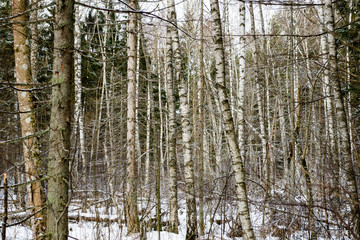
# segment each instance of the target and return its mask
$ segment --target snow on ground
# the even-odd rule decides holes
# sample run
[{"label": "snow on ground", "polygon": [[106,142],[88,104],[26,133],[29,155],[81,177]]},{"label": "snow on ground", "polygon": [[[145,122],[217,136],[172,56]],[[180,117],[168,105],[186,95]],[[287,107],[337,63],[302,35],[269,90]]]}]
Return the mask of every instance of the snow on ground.
[{"label": "snow on ground", "polygon": [[[107,239],[112,240],[131,240],[140,239],[138,235],[126,236],[126,231],[121,231],[116,224],[111,224],[114,225],[110,227],[110,232],[108,227],[103,227],[98,231],[94,223],[80,223],[78,224],[69,224],[70,234],[69,240],[73,239],[86,240],[92,240],[99,239],[103,240]],[[28,240],[32,239],[32,233],[30,227],[19,226],[14,227],[7,228],[7,240]],[[170,233],[168,232],[160,232],[161,236],[160,237],[161,240],[184,240],[186,237],[179,234]],[[147,233],[147,240],[158,240],[158,232],[153,231]]]},{"label": "snow on ground", "polygon": [[[69,240],[131,240],[140,239],[139,234],[135,235],[127,236],[127,230],[125,224],[118,225],[116,209],[113,207],[108,208],[102,205],[92,206],[85,213],[81,211],[79,204],[71,204],[68,215],[73,217],[69,221]],[[229,238],[228,234],[233,223],[235,208],[235,204],[228,204],[217,210],[214,218],[215,220],[211,226],[210,232],[210,220],[213,215],[215,204],[210,204],[205,207],[206,218],[205,222],[206,226],[205,232],[208,233],[200,239],[204,239],[220,240],[218,239],[228,240],[232,239],[237,240],[242,240],[242,238]],[[179,212],[179,234],[170,233],[165,231],[160,232],[160,240],[185,240],[186,232],[186,216],[185,201],[178,202],[180,207]],[[21,226],[20,225],[7,228],[7,240],[28,240],[32,238],[32,230],[27,226]],[[256,235],[259,235],[259,226],[261,226],[262,213],[253,206],[251,215]],[[148,216],[155,217],[155,208],[150,208],[148,203],[144,200],[139,202],[139,209],[147,208]],[[289,239],[298,240],[308,239],[308,235],[306,231],[300,231],[293,234]],[[158,232],[148,228],[147,237],[148,240],[159,240]],[[73,220],[76,219],[81,219],[81,217],[96,218],[96,215],[102,219],[110,219],[111,221],[105,221],[97,222],[93,221]],[[162,201],[162,211],[168,211],[168,205],[166,200]],[[264,240],[277,240],[278,238],[269,236]],[[168,217],[166,213],[161,221],[167,221]],[[120,212],[124,211],[120,208]]]},{"label": "snow on ground", "polygon": [[23,226],[15,226],[11,227],[8,227],[6,230],[6,239],[9,240],[27,240],[32,239],[32,231],[29,227]]}]

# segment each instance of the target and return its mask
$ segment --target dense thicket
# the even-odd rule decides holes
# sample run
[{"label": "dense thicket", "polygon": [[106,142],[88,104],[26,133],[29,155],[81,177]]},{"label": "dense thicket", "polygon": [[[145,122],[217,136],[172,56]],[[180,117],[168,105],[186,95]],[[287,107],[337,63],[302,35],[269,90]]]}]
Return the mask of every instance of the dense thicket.
[{"label": "dense thicket", "polygon": [[[212,0],[209,6],[201,1],[162,1],[158,4],[133,1],[129,3],[114,1],[60,1],[48,5],[32,0],[22,15],[28,18],[32,12],[37,11],[36,21],[16,22],[17,15],[11,16],[15,6],[8,1],[0,1],[0,173],[8,173],[13,209],[24,209],[33,226],[35,210],[43,212],[50,225],[63,223],[60,230],[47,226],[45,237],[66,239],[68,206],[96,215],[87,221],[110,221],[100,217],[100,208],[104,205],[120,225],[126,225],[128,233],[144,233],[153,229],[178,233],[182,208],[187,210],[187,239],[193,239],[204,234],[211,238],[219,233],[247,239],[269,236],[292,239],[301,236],[307,239],[326,238],[360,238],[359,170],[360,162],[360,42],[359,1],[252,1]],[[27,48],[37,49],[36,79],[23,85],[15,75],[16,26],[24,27]],[[24,135],[20,97],[31,92],[31,112],[36,120],[32,134]],[[36,137],[40,153],[37,174],[29,173],[26,163],[36,159],[27,157],[24,146]],[[34,180],[47,196],[47,200],[36,206],[28,199],[34,192]],[[75,21],[73,26],[68,22],[62,13]],[[9,222],[16,221],[15,212]],[[67,90],[61,89],[66,81]],[[34,234],[34,239],[44,237]],[[67,31],[65,38],[61,31]]]}]

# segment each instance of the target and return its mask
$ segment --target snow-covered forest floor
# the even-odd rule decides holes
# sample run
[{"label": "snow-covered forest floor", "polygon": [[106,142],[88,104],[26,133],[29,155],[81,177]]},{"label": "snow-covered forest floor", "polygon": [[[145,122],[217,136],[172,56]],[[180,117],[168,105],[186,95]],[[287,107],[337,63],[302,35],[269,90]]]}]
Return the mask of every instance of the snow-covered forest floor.
[{"label": "snow-covered forest floor", "polygon": [[[82,210],[80,201],[76,201],[72,202],[69,208],[69,239],[94,240],[101,239],[118,240],[146,239],[155,240],[159,240],[159,234],[156,230],[156,224],[154,220],[156,219],[156,206],[154,200],[143,199],[138,203],[141,210],[139,217],[143,224],[143,228],[146,233],[146,237],[140,234],[128,236],[125,222],[122,216],[119,221],[118,215],[124,215],[122,204],[118,204],[118,208],[114,207],[111,199],[104,199],[96,203],[89,198],[88,201],[91,204],[86,211]],[[199,239],[212,239],[214,240],[221,239],[227,240],[234,239],[240,240],[244,238],[232,236],[233,230],[238,230],[235,223],[236,204],[229,202],[225,203],[214,200],[206,203],[204,211],[206,217],[205,224],[206,225],[205,234]],[[184,200],[179,200],[179,233],[175,234],[166,231],[166,225],[168,214],[168,204],[166,200],[162,200],[162,217],[163,229],[160,233],[160,239],[169,240],[185,240],[186,232],[186,205]],[[24,224],[8,227],[6,231],[8,240],[27,240],[32,238],[32,231],[28,223]],[[266,234],[262,239],[268,240],[285,239],[292,239],[296,240],[309,239],[307,230],[299,230],[294,232],[290,235],[285,235],[281,237],[277,236],[281,230],[281,226],[271,229],[266,229]],[[260,237],[260,232],[262,224],[262,208],[258,206],[252,205],[251,210],[251,216],[256,235]],[[347,239],[334,234],[333,236],[323,237],[317,239]],[[12,206],[9,212],[22,211]],[[265,226],[270,226],[267,218],[265,218]],[[24,216],[22,213],[18,219]],[[16,223],[16,220],[11,221]]]}]

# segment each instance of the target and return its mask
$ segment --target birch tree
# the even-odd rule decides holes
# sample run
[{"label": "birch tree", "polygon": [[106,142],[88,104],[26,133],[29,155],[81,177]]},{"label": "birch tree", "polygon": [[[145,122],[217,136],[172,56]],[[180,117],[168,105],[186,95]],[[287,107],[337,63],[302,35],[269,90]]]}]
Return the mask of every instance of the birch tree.
[{"label": "birch tree", "polygon": [[[81,52],[80,54],[81,46],[81,37],[80,20],[79,5],[75,5],[75,16],[74,39],[74,46],[75,50],[74,55],[74,71],[75,93],[75,103],[74,112],[75,110],[74,118],[75,124],[74,128],[74,133],[75,137],[79,136],[79,162],[81,162],[82,169],[81,174],[81,182],[83,187],[86,188],[87,183],[86,182],[86,162],[85,155],[84,122],[83,117],[82,96],[82,92],[81,69]],[[86,205],[86,192],[83,197],[83,209]]]},{"label": "birch tree", "polygon": [[[181,84],[179,85],[180,107],[181,122],[182,130],[183,152],[184,163],[186,204],[187,210],[187,228],[186,239],[192,240],[197,238],[197,227],[196,204],[195,192],[194,175],[194,169],[191,151],[191,137],[190,114],[190,109],[187,98],[187,90],[182,65],[181,55],[179,43],[179,36],[177,28],[171,25],[170,29],[171,33],[172,50],[174,58],[174,70],[175,82]],[[175,8],[175,4],[174,0],[168,0],[169,13],[168,15],[173,24],[177,25],[177,21]]]},{"label": "birch tree", "polygon": [[[127,45],[128,43],[128,57],[127,80],[128,84],[127,91],[127,158],[127,172],[126,195],[126,204],[125,208],[126,218],[126,225],[128,229],[128,233],[135,233],[140,231],[140,226],[139,219],[137,215],[138,211],[137,202],[137,186],[136,181],[137,177],[136,171],[137,167],[136,158],[135,134],[136,118],[135,114],[136,78],[136,68],[137,59],[136,55],[137,51],[137,14],[133,12],[129,13],[128,34]],[[138,4],[137,0],[131,0],[130,5],[132,8],[137,9]]]},{"label": "birch tree", "polygon": [[350,201],[351,213],[352,214],[353,230],[358,238],[360,235],[360,207],[358,203],[359,199],[355,171],[355,167],[352,161],[351,147],[349,130],[346,116],[346,112],[344,102],[344,97],[342,91],[342,87],[340,75],[337,61],[335,40],[334,33],[334,16],[332,2],[331,0],[325,0],[325,5],[324,14],[327,31],[329,54],[329,63],[328,65],[331,72],[330,77],[334,91],[335,111],[338,122],[337,126],[338,130],[338,135],[340,143],[340,151],[345,170],[346,186],[348,190],[348,197]]},{"label": "birch tree", "polygon": [[245,173],[244,164],[241,158],[240,151],[238,143],[238,139],[235,132],[234,123],[232,116],[225,85],[225,61],[222,31],[218,0],[211,0],[211,12],[213,24],[212,30],[213,40],[215,47],[216,71],[216,82],[215,84],[220,104],[220,111],[223,115],[225,131],[227,140],[231,154],[231,156],[235,173],[236,191],[238,200],[238,206],[241,223],[245,234],[244,239],[255,239],[255,237],[250,218],[245,178]]},{"label": "birch tree", "polygon": [[[127,164],[127,172],[126,195],[126,204],[125,208],[126,216],[126,224],[128,229],[128,233],[135,233],[140,231],[140,225],[137,213],[138,213],[137,198],[137,170],[135,137],[136,119],[135,112],[136,98],[135,100],[136,92],[136,88],[137,52],[137,14],[133,12],[129,13],[128,34],[127,42],[128,46],[128,56],[127,79],[128,84],[127,89]],[[130,5],[133,9],[137,9],[138,5],[137,0],[131,0]]]},{"label": "birch tree", "polygon": [[[168,145],[167,143],[168,149],[169,177],[169,204],[170,212],[169,221],[170,226],[169,231],[176,233],[178,233],[178,210],[177,187],[177,171],[176,148],[176,116],[175,118],[176,109],[174,93],[174,88],[173,57],[172,43],[171,32],[171,26],[167,25],[166,42],[166,92],[168,112]],[[170,18],[170,10],[168,13],[168,18]]]},{"label": "birch tree", "polygon": [[252,34],[255,46],[254,56],[255,70],[255,76],[256,94],[258,110],[259,121],[260,127],[260,134],[262,150],[262,162],[265,167],[265,172],[266,180],[265,178],[266,185],[266,189],[268,188],[267,186],[269,183],[269,171],[268,156],[267,139],[265,119],[264,109],[263,104],[264,100],[261,93],[261,89],[260,85],[262,80],[260,72],[259,61],[259,54],[260,48],[258,40],[256,36],[255,25],[253,6],[253,2],[249,2],[250,9],[251,25],[251,34]]},{"label": "birch tree", "polygon": [[239,45],[240,50],[239,63],[239,72],[238,95],[238,100],[237,117],[239,126],[238,127],[238,133],[240,152],[243,160],[245,156],[245,142],[244,138],[245,118],[245,81],[246,83],[245,74],[245,68],[246,46],[246,30],[245,26],[246,22],[246,9],[245,2],[240,1],[239,9],[240,19],[239,28],[240,26],[240,40]]},{"label": "birch tree", "polygon": [[[324,69],[322,77],[323,86],[324,102],[324,113],[326,117],[325,120],[325,130],[327,137],[327,141],[329,142],[328,151],[330,158],[333,159],[335,169],[334,183],[335,187],[338,188],[340,187],[339,164],[338,152],[336,132],[335,126],[334,115],[333,103],[334,99],[330,97],[332,94],[332,90],[330,82],[330,70],[328,65],[329,61],[328,39],[327,35],[322,35],[320,41],[322,60],[323,67]],[[325,19],[324,14],[324,7],[321,7],[319,13],[322,21],[321,26],[321,31],[326,31]]]}]

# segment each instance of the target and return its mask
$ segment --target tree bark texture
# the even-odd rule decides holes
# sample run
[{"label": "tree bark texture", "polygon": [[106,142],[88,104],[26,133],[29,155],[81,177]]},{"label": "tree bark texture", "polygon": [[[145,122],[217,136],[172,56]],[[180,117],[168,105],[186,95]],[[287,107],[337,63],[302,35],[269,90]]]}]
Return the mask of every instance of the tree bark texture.
[{"label": "tree bark texture", "polygon": [[[334,162],[335,171],[334,182],[335,187],[338,188],[339,186],[339,168],[338,149],[336,141],[336,133],[334,117],[333,98],[331,98],[332,90],[330,82],[330,78],[329,74],[330,74],[328,63],[329,63],[328,59],[329,55],[328,44],[328,39],[326,35],[322,35],[320,41],[322,57],[322,61],[324,72],[322,76],[323,88],[323,93],[325,97],[324,100],[324,115],[326,116],[325,121],[325,129],[327,137],[327,141],[329,141],[328,151],[327,151]],[[324,8],[320,8],[319,14],[323,18],[323,22],[324,22]],[[325,23],[322,23],[321,31],[326,31]]]},{"label": "tree bark texture", "polygon": [[355,171],[355,167],[352,161],[351,147],[349,130],[346,115],[346,111],[344,101],[344,96],[342,90],[341,76],[339,70],[337,61],[335,40],[334,33],[334,19],[332,1],[330,0],[325,0],[325,7],[324,12],[325,22],[328,33],[329,60],[330,80],[334,88],[335,109],[337,121],[338,135],[340,143],[340,157],[342,160],[345,171],[345,176],[347,184],[346,188],[348,192],[348,197],[351,201],[350,203],[354,233],[360,238],[360,207],[358,202],[359,200]]},{"label": "tree bark texture", "polygon": [[38,15],[38,11],[37,9],[39,5],[39,0],[31,0],[31,5],[30,5],[33,10],[30,13],[30,17],[29,19],[31,22],[30,28],[31,32],[31,73],[33,82],[37,82],[38,72],[38,49],[39,33],[37,25]]},{"label": "tree bark texture", "polygon": [[[74,46],[75,50],[74,55],[74,71],[75,93],[75,101],[74,112],[75,110],[74,119],[75,124],[74,129],[74,134],[76,139],[78,139],[79,145],[78,151],[79,159],[77,159],[81,165],[81,179],[80,179],[83,189],[86,189],[87,182],[86,181],[86,175],[87,173],[86,168],[85,147],[84,124],[83,116],[82,95],[81,64],[82,61],[80,52],[81,48],[81,35],[80,16],[79,7],[78,4],[75,8],[75,15],[74,38]],[[86,197],[87,193],[84,193],[82,197],[83,203],[83,210],[85,210],[86,202],[87,201]]]},{"label": "tree bark texture", "polygon": [[170,215],[169,217],[170,227],[169,231],[176,233],[178,233],[178,220],[177,185],[177,170],[176,147],[176,109],[174,93],[174,77],[173,56],[172,43],[171,30],[171,26],[167,24],[166,53],[166,92],[168,111],[168,152],[169,174],[169,199]]},{"label": "tree bark texture", "polygon": [[246,46],[246,40],[245,33],[246,35],[245,22],[246,13],[245,2],[240,2],[239,10],[240,18],[240,24],[239,22],[240,30],[240,43],[239,41],[240,46],[239,67],[239,72],[238,95],[238,107],[237,111],[239,142],[240,152],[243,160],[245,156],[245,147],[244,149],[245,141],[244,137],[245,125],[245,110],[244,112],[245,106],[245,68]]},{"label": "tree bark texture", "polygon": [[262,95],[261,83],[260,81],[263,81],[262,77],[260,73],[259,59],[259,55],[260,47],[259,42],[256,36],[255,25],[253,6],[253,2],[250,2],[250,6],[251,28],[251,33],[253,36],[255,47],[254,55],[255,71],[255,77],[256,93],[258,109],[259,122],[260,126],[260,134],[262,150],[262,162],[265,167],[264,171],[265,175],[266,187],[266,193],[267,195],[269,181],[268,177],[269,177],[268,150],[267,141],[266,126],[265,121],[264,106],[263,108],[264,99]]},{"label": "tree bark texture", "polygon": [[64,240],[68,239],[68,221],[69,189],[70,185],[69,178],[70,138],[71,132],[71,105],[73,101],[73,48],[74,44],[73,40],[74,22],[74,0],[57,0],[55,8],[54,39],[54,60],[52,84],[53,84],[51,98],[51,103],[50,130],[48,174],[47,207],[47,224],[46,235],[48,239]]},{"label": "tree bark texture", "polygon": [[227,140],[231,154],[235,175],[236,189],[238,200],[239,215],[244,232],[244,239],[255,239],[255,237],[251,222],[248,201],[245,178],[245,171],[241,157],[238,143],[238,139],[235,132],[234,124],[226,91],[225,80],[225,61],[221,23],[218,0],[211,0],[211,12],[213,23],[212,33],[215,46],[216,72],[216,88],[219,99],[221,111],[224,121],[224,126]]},{"label": "tree bark texture", "polygon": [[[14,42],[15,63],[16,83],[23,84],[18,93],[18,108],[20,112],[20,124],[22,137],[30,137],[23,140],[23,153],[25,164],[26,181],[33,181],[32,183],[27,185],[27,199],[26,206],[31,209],[31,213],[38,211],[43,207],[44,201],[43,191],[40,180],[43,173],[43,168],[40,157],[40,151],[37,136],[35,136],[36,130],[36,118],[35,114],[36,106],[35,97],[32,91],[27,90],[27,86],[32,86],[33,81],[31,73],[31,69],[34,68],[30,61],[29,33],[26,25],[29,19],[28,14],[21,14],[26,11],[28,7],[26,0],[12,0],[12,12],[13,16],[20,15],[14,18],[13,32]],[[42,210],[31,218],[31,225],[33,232],[33,239],[38,239],[44,234],[45,228],[45,219]]]},{"label": "tree bark texture", "polygon": [[[137,59],[137,13],[129,13],[128,34],[127,45],[128,43],[128,57],[127,80],[128,84],[127,89],[127,172],[126,195],[126,204],[125,208],[126,218],[126,222],[128,233],[136,233],[140,231],[140,225],[138,217],[137,194],[137,167],[135,135],[136,125],[136,108],[135,110],[136,102],[136,81]],[[137,9],[138,4],[137,0],[131,0],[129,3],[132,8]]]},{"label": "tree bark texture", "polygon": [[[175,82],[179,84],[180,110],[182,131],[183,151],[184,165],[186,202],[187,212],[187,228],[186,239],[192,240],[197,238],[197,226],[196,203],[195,191],[194,176],[194,169],[191,150],[191,137],[190,114],[190,109],[187,98],[187,91],[185,79],[182,66],[181,52],[179,44],[179,36],[177,28],[170,26],[173,56]],[[177,26],[177,20],[174,0],[168,0],[169,11],[168,18]]]}]

